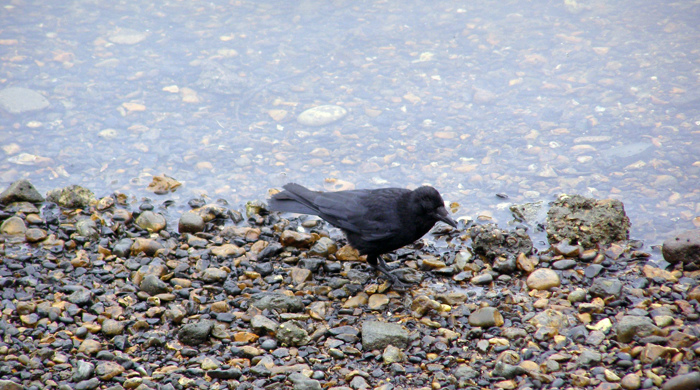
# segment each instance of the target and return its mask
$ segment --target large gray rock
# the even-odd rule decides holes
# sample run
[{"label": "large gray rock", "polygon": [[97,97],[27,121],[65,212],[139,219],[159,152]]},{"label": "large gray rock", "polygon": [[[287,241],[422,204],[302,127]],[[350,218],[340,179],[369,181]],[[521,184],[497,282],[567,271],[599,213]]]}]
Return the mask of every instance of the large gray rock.
[{"label": "large gray rock", "polygon": [[[531,239],[523,229],[517,229],[510,231],[500,229],[494,224],[486,224],[472,227],[470,230],[474,252],[485,257],[490,260],[501,258],[515,258],[521,253],[528,255],[533,251],[533,244]],[[501,266],[504,269],[500,272],[508,273],[514,270],[514,262],[512,268]]]},{"label": "large gray rock", "polygon": [[609,199],[599,200],[578,195],[561,195],[552,205],[547,215],[547,236],[551,245],[567,240],[572,244],[578,244],[586,248],[592,248],[599,244],[605,244],[628,239],[629,237],[630,222],[625,213],[623,204],[619,200]]},{"label": "large gray rock", "polygon": [[95,199],[94,193],[88,189],[77,185],[72,185],[64,188],[52,190],[48,192],[47,197],[48,200],[55,203],[64,208],[72,209],[85,208]]},{"label": "large gray rock", "polygon": [[19,202],[24,201],[34,203],[40,203],[44,201],[43,197],[29,181],[25,179],[21,179],[14,182],[0,194],[0,204],[8,204],[14,202]]},{"label": "large gray rock", "polygon": [[409,334],[407,330],[400,325],[396,324],[377,321],[365,321],[362,325],[362,343],[364,351],[380,350],[384,350],[389,344],[399,348],[406,348],[409,340]]},{"label": "large gray rock", "polygon": [[700,230],[688,230],[674,236],[664,241],[662,251],[665,260],[672,264],[680,263],[687,264],[693,264],[700,267]]}]

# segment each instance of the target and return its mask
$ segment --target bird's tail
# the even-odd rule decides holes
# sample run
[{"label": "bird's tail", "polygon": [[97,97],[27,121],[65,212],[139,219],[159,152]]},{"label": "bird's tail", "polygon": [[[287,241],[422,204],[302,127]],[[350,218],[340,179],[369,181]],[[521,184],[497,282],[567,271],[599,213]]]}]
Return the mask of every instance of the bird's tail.
[{"label": "bird's tail", "polygon": [[282,187],[286,190],[273,195],[268,201],[270,209],[278,211],[306,214],[319,215],[320,211],[314,202],[319,193],[310,190],[296,183],[289,183]]}]

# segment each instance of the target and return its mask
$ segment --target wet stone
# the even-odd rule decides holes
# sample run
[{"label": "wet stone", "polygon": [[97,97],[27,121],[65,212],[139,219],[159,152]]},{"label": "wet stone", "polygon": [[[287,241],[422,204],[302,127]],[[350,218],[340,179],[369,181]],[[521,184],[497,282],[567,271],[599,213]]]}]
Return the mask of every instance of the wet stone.
[{"label": "wet stone", "polygon": [[484,307],[478,309],[472,313],[469,317],[468,321],[471,326],[475,326],[483,328],[488,328],[494,326],[501,326],[505,323],[503,317],[497,309],[493,307]]},{"label": "wet stone", "polygon": [[246,252],[244,248],[241,248],[236,245],[232,244],[223,244],[223,245],[210,248],[212,254],[215,256],[224,258],[227,257],[238,257],[244,255]]},{"label": "wet stone", "polygon": [[296,347],[305,345],[309,343],[310,339],[308,333],[303,329],[299,325],[292,321],[288,321],[279,325],[276,332],[276,338],[278,342],[282,345],[291,346]]},{"label": "wet stone", "polygon": [[561,195],[552,205],[547,214],[547,234],[549,242],[553,244],[564,242],[576,243],[585,248],[592,248],[599,244],[605,244],[628,239],[630,226],[630,222],[625,213],[623,204],[619,200],[611,199],[598,200],[577,195]]},{"label": "wet stone", "polygon": [[289,274],[290,274],[293,284],[297,285],[307,281],[311,279],[312,274],[311,270],[307,269],[299,268],[295,267],[290,270]]},{"label": "wet stone", "polygon": [[15,202],[20,202],[24,201],[34,203],[40,203],[44,201],[44,198],[27,179],[21,179],[14,182],[0,194],[0,204],[9,204]]},{"label": "wet stone", "polygon": [[552,266],[555,270],[566,270],[571,269],[575,267],[577,263],[575,260],[567,259],[565,260],[560,260],[553,263]]},{"label": "wet stone", "polygon": [[36,228],[30,228],[26,230],[25,235],[26,240],[31,243],[41,242],[47,238],[47,233],[44,229]]},{"label": "wet stone", "polygon": [[87,219],[82,219],[78,221],[75,225],[77,233],[81,236],[87,238],[91,240],[96,240],[99,236],[99,232],[97,224],[95,221],[89,218],[85,218]]},{"label": "wet stone", "polygon": [[471,278],[470,282],[475,285],[485,285],[489,284],[494,281],[493,280],[493,276],[488,273],[484,273],[486,274],[482,274],[472,277],[474,278]]},{"label": "wet stone", "polygon": [[592,351],[593,350],[584,349],[579,356],[578,360],[578,364],[582,366],[587,366],[596,365],[600,363],[602,359],[602,355],[598,352]]},{"label": "wet stone", "polygon": [[203,217],[196,213],[192,212],[185,212],[180,218],[178,225],[178,231],[181,233],[196,233],[204,231],[205,223]]},{"label": "wet stone", "polygon": [[9,218],[2,222],[0,226],[0,233],[10,235],[21,235],[25,234],[27,229],[24,220],[16,216],[14,216]]},{"label": "wet stone", "polygon": [[112,253],[117,256],[123,258],[129,256],[134,240],[127,238],[125,238],[118,241],[112,248]]},{"label": "wet stone", "polygon": [[289,379],[293,384],[293,390],[321,390],[322,386],[318,380],[312,379],[300,373],[293,373],[289,375]]},{"label": "wet stone", "polygon": [[526,281],[527,286],[531,289],[544,290],[548,290],[552,288],[559,287],[561,283],[559,275],[554,271],[550,269],[544,268],[539,268],[532,272],[528,277]]},{"label": "wet stone", "polygon": [[47,195],[47,200],[55,203],[64,208],[70,209],[87,208],[90,203],[95,200],[94,193],[88,189],[77,185],[72,185],[67,187],[50,191]]},{"label": "wet stone", "polygon": [[571,245],[568,240],[564,240],[552,246],[555,254],[564,256],[565,257],[579,257],[584,251],[582,246],[578,245]]},{"label": "wet stone", "polygon": [[202,274],[201,278],[204,282],[209,283],[217,283],[222,282],[227,279],[228,272],[222,269],[210,267],[206,269]]},{"label": "wet stone", "polygon": [[301,298],[295,296],[293,297],[277,293],[261,293],[251,296],[250,304],[262,310],[274,310],[282,312],[300,312],[304,310],[304,305]]},{"label": "wet stone", "polygon": [[98,352],[102,349],[101,343],[99,341],[91,339],[85,339],[80,345],[78,349],[78,351],[90,355],[96,354]]},{"label": "wet stone", "polygon": [[624,376],[621,380],[620,385],[623,389],[628,390],[637,390],[641,388],[641,378],[637,374],[631,373]]},{"label": "wet stone", "polygon": [[169,290],[167,283],[160,279],[157,275],[149,274],[144,277],[139,286],[140,290],[145,292],[152,296],[159,294],[168,292]]},{"label": "wet stone", "polygon": [[604,298],[611,297],[619,298],[621,294],[622,290],[622,283],[617,279],[601,279],[595,279],[589,289],[589,292],[592,296]]},{"label": "wet stone", "polygon": [[389,302],[389,298],[384,294],[374,294],[369,297],[368,303],[368,307],[372,310],[383,310]]},{"label": "wet stone", "polygon": [[314,243],[314,238],[311,234],[298,232],[289,230],[285,230],[280,237],[280,241],[283,246],[291,246],[299,248],[308,248]]},{"label": "wet stone", "polygon": [[333,254],[337,251],[337,247],[335,243],[331,239],[327,237],[321,237],[310,249],[308,253],[311,256],[317,256],[325,258]]},{"label": "wet stone", "polygon": [[388,345],[384,350],[382,354],[382,359],[385,364],[390,364],[398,362],[402,362],[406,360],[406,355],[398,348],[392,345]]},{"label": "wet stone", "polygon": [[154,256],[158,250],[163,249],[163,245],[157,241],[153,239],[143,238],[136,238],[133,243],[130,249],[131,256],[135,256],[140,253],[144,253],[148,256]]},{"label": "wet stone", "polygon": [[588,278],[593,278],[600,274],[600,273],[603,269],[603,266],[599,264],[592,264],[587,267],[586,267],[584,271],[584,275]]},{"label": "wet stone", "polygon": [[679,263],[700,265],[700,230],[689,230],[680,233],[664,241],[662,248],[662,252],[665,260],[670,263],[673,264]]},{"label": "wet stone", "polygon": [[569,293],[568,297],[567,295],[567,300],[572,303],[575,303],[582,302],[586,299],[587,291],[583,289],[579,288]]},{"label": "wet stone", "polygon": [[95,374],[100,380],[104,381],[108,381],[116,376],[121,374],[125,371],[124,367],[119,364],[115,362],[110,361],[106,361],[99,364],[95,367]]},{"label": "wet stone", "polygon": [[73,293],[69,295],[66,299],[70,302],[76,305],[80,306],[84,306],[91,302],[93,292],[81,286],[77,286],[77,287]]},{"label": "wet stone", "polygon": [[259,314],[250,319],[250,324],[251,328],[259,334],[274,334],[279,326],[277,322]]},{"label": "wet stone", "polygon": [[156,233],[162,231],[166,226],[166,220],[164,216],[158,213],[148,210],[143,212],[136,218],[135,223],[141,228],[148,231],[150,233]]},{"label": "wet stone", "polygon": [[648,336],[656,332],[659,329],[652,323],[651,318],[631,315],[627,315],[622,317],[616,327],[617,338],[619,342],[627,343],[631,342],[635,336],[640,337]]},{"label": "wet stone", "polygon": [[95,389],[99,386],[101,382],[98,378],[90,378],[92,379],[85,380],[78,382],[75,386],[75,390],[91,390]]},{"label": "wet stone", "polygon": [[398,348],[405,348],[408,344],[408,331],[400,325],[396,324],[376,321],[365,321],[362,325],[362,343],[364,350],[370,351],[373,350],[382,350],[389,345],[392,345]]},{"label": "wet stone", "polygon": [[207,371],[207,375],[215,379],[227,380],[232,379],[236,379],[240,378],[242,374],[241,370],[236,368],[230,369],[216,369]]},{"label": "wet stone", "polygon": [[553,330],[558,333],[569,326],[569,322],[565,314],[559,311],[557,311],[550,309],[544,311],[539,313],[532,318],[528,322],[535,326],[538,330],[542,330],[545,332],[549,332],[549,330]]},{"label": "wet stone", "polygon": [[124,329],[124,325],[122,322],[111,319],[106,319],[102,324],[102,333],[107,336],[110,337],[122,334]]},{"label": "wet stone", "polygon": [[683,390],[700,389],[700,372],[693,372],[688,374],[680,375],[675,376],[668,380],[663,386],[662,390]]},{"label": "wet stone", "polygon": [[178,338],[184,345],[196,346],[206,342],[214,326],[214,322],[207,320],[200,320],[196,322],[187,324],[182,326],[178,333]]},{"label": "wet stone", "polygon": [[72,381],[79,382],[91,378],[94,372],[95,365],[89,362],[83,360],[79,360],[73,370]]}]

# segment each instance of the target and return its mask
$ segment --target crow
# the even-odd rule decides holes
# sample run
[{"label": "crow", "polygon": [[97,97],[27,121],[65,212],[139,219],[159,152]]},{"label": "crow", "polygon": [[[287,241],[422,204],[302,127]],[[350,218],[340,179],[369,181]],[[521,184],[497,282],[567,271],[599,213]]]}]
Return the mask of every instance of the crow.
[{"label": "crow", "polygon": [[420,238],[430,230],[436,222],[441,221],[455,228],[457,224],[448,214],[441,196],[437,190],[430,186],[423,186],[413,190],[398,188],[389,188],[354,190],[330,192],[313,191],[293,182],[283,186],[284,191],[274,194],[268,203],[271,210],[316,215],[344,232],[350,245],[367,257],[367,264],[386,275],[395,289],[404,289],[409,287],[391,273],[381,255],[392,251],[412,243]]}]

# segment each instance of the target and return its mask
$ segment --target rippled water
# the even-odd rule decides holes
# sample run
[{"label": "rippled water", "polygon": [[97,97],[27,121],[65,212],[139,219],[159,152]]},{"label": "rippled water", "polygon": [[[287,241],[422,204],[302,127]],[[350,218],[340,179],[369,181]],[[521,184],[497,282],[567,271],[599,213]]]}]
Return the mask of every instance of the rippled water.
[{"label": "rippled water", "polygon": [[[81,1],[68,2],[13,1],[0,9],[0,88],[23,87],[42,93],[51,107],[21,114],[0,113],[0,183],[3,187],[20,178],[29,178],[41,192],[71,184],[84,185],[101,197],[116,191],[160,201],[173,199],[183,206],[192,197],[224,198],[233,204],[266,197],[268,189],[293,181],[318,189],[435,185],[448,201],[460,203],[456,216],[489,217],[504,227],[510,219],[509,204],[549,200],[564,192],[623,200],[633,225],[632,237],[657,245],[674,230],[700,225],[700,30],[700,6],[697,2],[509,1],[457,2],[453,1],[149,2],[135,1],[109,2]],[[302,126],[295,119],[303,110],[325,104],[340,105],[350,112],[343,120],[321,127]],[[175,193],[159,196],[145,190],[153,175],[168,174],[182,183]]]}]

